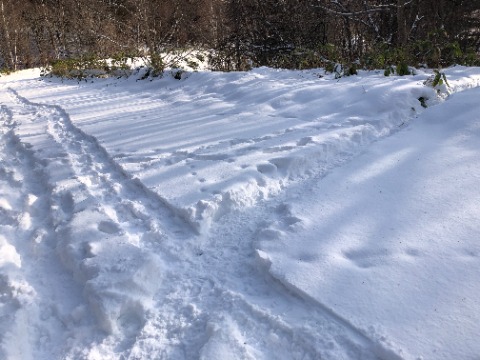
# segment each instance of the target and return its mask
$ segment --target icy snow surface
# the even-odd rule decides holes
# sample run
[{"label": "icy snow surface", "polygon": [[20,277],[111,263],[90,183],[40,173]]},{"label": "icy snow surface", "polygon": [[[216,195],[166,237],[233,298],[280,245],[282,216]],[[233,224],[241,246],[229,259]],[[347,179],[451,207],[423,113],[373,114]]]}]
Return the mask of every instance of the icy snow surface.
[{"label": "icy snow surface", "polygon": [[[0,359],[430,359],[476,359],[480,353],[480,245],[480,166],[480,69],[456,67],[445,70],[450,84],[440,94],[423,83],[431,74],[430,70],[408,77],[384,77],[382,73],[364,72],[357,76],[337,80],[319,70],[296,72],[261,68],[245,73],[189,73],[179,81],[169,76],[151,81],[128,79],[96,80],[90,83],[39,78],[35,70],[0,78]],[[419,97],[428,98],[429,109],[421,108]]]}]

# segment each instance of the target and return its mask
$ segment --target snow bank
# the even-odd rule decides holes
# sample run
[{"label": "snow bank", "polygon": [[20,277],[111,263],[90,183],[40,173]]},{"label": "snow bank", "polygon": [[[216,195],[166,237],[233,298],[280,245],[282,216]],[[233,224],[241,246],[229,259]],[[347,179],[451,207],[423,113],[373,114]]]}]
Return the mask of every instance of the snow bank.
[{"label": "snow bank", "polygon": [[273,276],[298,293],[314,299],[372,338],[389,338],[391,348],[404,359],[474,359],[480,352],[479,342],[473,340],[480,331],[480,292],[478,286],[480,275],[478,263],[480,253],[478,219],[480,215],[480,197],[478,192],[480,143],[480,113],[478,109],[479,88],[451,96],[445,103],[427,111],[406,130],[370,147],[368,151],[350,163],[335,170],[298,199],[287,198],[285,206],[279,208],[277,219],[259,232],[258,258]]}]

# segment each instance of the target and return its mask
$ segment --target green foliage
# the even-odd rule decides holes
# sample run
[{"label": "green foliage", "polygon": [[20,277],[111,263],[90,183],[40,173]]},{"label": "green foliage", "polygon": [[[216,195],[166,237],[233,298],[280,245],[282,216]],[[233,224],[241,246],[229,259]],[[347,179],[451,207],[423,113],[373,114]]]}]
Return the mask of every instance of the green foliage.
[{"label": "green foliage", "polygon": [[293,50],[285,50],[276,54],[270,58],[264,57],[262,63],[253,62],[256,65],[263,65],[276,68],[291,69],[295,69],[299,70],[315,68],[324,68],[326,73],[330,73],[334,74],[336,79],[347,76],[357,75],[360,63],[356,61],[354,62],[341,56],[335,46],[329,44],[313,49],[300,48]]},{"label": "green foliage", "polygon": [[113,55],[110,61],[110,65],[108,71],[113,72],[122,72],[126,75],[128,75],[130,68],[129,64],[128,63],[129,59],[133,59],[135,57],[131,55],[127,55],[126,53],[118,53]]},{"label": "green foliage", "polygon": [[374,46],[368,51],[366,52],[360,60],[360,62],[364,68],[369,70],[382,69],[389,69],[388,77],[395,72],[392,66],[405,61],[405,54],[403,49],[398,48],[394,48],[384,43],[379,43]]},{"label": "green foliage", "polygon": [[449,88],[449,86],[445,73],[441,72],[438,70],[434,70],[434,77],[432,83],[432,87],[436,88],[437,86],[441,86],[444,84],[448,86]]},{"label": "green foliage", "polygon": [[397,75],[401,76],[410,75],[411,73],[408,65],[406,62],[402,61],[397,64],[396,71]]},{"label": "green foliage", "polygon": [[212,53],[210,57],[209,62],[214,70],[225,71],[243,71],[251,69],[252,66],[266,66],[274,68],[289,69],[295,69],[299,70],[315,68],[325,68],[327,72],[334,72],[334,66],[338,63],[348,63],[348,61],[342,58],[339,52],[335,46],[331,44],[327,44],[322,46],[311,48],[298,47],[298,48],[256,49],[255,51],[239,53],[234,49],[228,48],[224,51]]},{"label": "green foliage", "polygon": [[[417,52],[415,55],[422,58],[424,62],[430,67],[434,67],[447,66],[455,64],[463,64],[465,55],[458,41],[454,41],[450,40],[444,30],[438,29],[429,33],[426,40],[414,42],[412,46]],[[471,50],[467,50],[468,53]]]},{"label": "green foliage", "polygon": [[426,103],[426,102],[428,99],[424,97],[419,97],[418,99],[420,103],[423,108],[427,108],[428,107]]},{"label": "green foliage", "polygon": [[[250,57],[246,55],[235,54],[231,52],[223,52],[215,52],[210,58],[209,62],[213,70],[230,72],[231,71],[247,71],[251,70],[254,64]],[[254,65],[259,65],[258,63]]]},{"label": "green foliage", "polygon": [[163,76],[163,73],[165,69],[165,64],[163,59],[161,55],[154,53],[149,57],[149,62],[150,76],[155,77]]},{"label": "green foliage", "polygon": [[4,67],[0,69],[0,74],[3,75],[10,75],[12,72],[12,70],[6,67]]},{"label": "green foliage", "polygon": [[419,40],[408,43],[404,48],[396,48],[392,47],[387,44],[378,44],[374,46],[361,57],[360,62],[362,67],[369,70],[378,69],[385,69],[385,76],[396,74],[401,76],[411,74],[409,67],[415,68],[419,66],[433,67],[449,66],[455,64],[460,64],[470,66],[480,65],[480,57],[472,48],[463,52],[458,42],[445,42],[441,43],[430,38],[423,40]]},{"label": "green foliage", "polygon": [[358,75],[357,63],[353,63],[347,68],[346,75],[349,76]]},{"label": "green foliage", "polygon": [[356,75],[358,75],[358,70],[356,61],[352,63],[343,64],[339,63],[328,63],[326,67],[325,66],[325,71],[328,73],[334,73],[336,79],[338,79],[347,76],[345,77]]},{"label": "green foliage", "polygon": [[325,65],[325,72],[328,73],[333,73],[335,70],[335,66],[337,65],[333,62],[327,62]]},{"label": "green foliage", "polygon": [[434,70],[434,74],[427,79],[424,83],[424,85],[431,87],[436,90],[436,91],[439,96],[443,96],[448,95],[450,86],[448,83],[445,73],[438,70]]},{"label": "green foliage", "polygon": [[384,76],[389,77],[387,76],[395,75],[395,74],[399,76],[411,75],[411,72],[409,66],[405,63],[400,63],[396,65],[398,66],[387,66],[384,71]]},{"label": "green foliage", "polygon": [[364,57],[363,62],[365,68],[374,69],[384,69],[384,76],[390,76],[395,74],[401,76],[410,75],[408,50],[401,48],[391,48],[384,44],[380,44]]},{"label": "green foliage", "polygon": [[292,51],[290,50],[286,51],[282,51],[277,54],[270,54],[264,57],[258,65],[262,65],[269,66],[276,68],[293,69],[304,70],[302,69],[317,68],[322,67],[325,63],[324,59],[318,52],[314,50],[304,49],[297,49]]},{"label": "green foliage", "polygon": [[389,76],[395,74],[395,69],[391,66],[387,66],[385,70],[384,71],[384,76],[388,77]]},{"label": "green foliage", "polygon": [[458,64],[469,66],[480,66],[480,57],[477,52],[472,49],[469,49],[468,51],[464,53],[463,59],[464,60]]},{"label": "green foliage", "polygon": [[61,59],[53,61],[45,68],[43,69],[41,74],[44,76],[55,76],[61,78],[83,80],[87,78],[101,78],[111,76],[127,76],[130,72],[130,68],[128,65],[128,57],[123,54],[117,54],[109,61],[104,59],[100,59],[93,55],[80,58]]},{"label": "green foliage", "polygon": [[85,79],[90,74],[90,70],[94,70],[95,73],[104,71],[106,64],[99,61],[98,63],[91,58],[84,59],[62,59],[53,61],[47,69],[47,75],[70,79]]},{"label": "green foliage", "polygon": [[411,65],[423,64],[429,67],[435,67],[448,66],[456,64],[466,65],[469,66],[480,65],[480,58],[474,49],[468,48],[463,50],[457,41],[450,42],[447,38],[440,41],[439,36],[435,33],[431,33],[428,39],[415,41],[407,45],[408,61]]}]

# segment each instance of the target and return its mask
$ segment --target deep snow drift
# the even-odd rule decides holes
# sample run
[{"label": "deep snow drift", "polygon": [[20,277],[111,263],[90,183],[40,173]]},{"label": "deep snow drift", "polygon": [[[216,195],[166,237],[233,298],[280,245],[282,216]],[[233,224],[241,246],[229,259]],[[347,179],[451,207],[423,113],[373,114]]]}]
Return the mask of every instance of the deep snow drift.
[{"label": "deep snow drift", "polygon": [[[324,74],[322,70],[297,72],[260,69],[245,73],[191,73],[179,81],[168,76],[150,82],[131,79],[97,80],[90,84],[39,78],[35,70],[0,78],[1,131],[0,178],[0,359],[319,359],[430,359],[475,358],[480,351],[475,335],[480,332],[479,231],[480,200],[478,159],[480,151],[479,68],[454,67],[445,71],[450,84],[439,92],[424,84],[432,72],[405,77],[389,77],[373,72],[338,80]],[[419,97],[428,98],[429,109],[422,108]]]}]

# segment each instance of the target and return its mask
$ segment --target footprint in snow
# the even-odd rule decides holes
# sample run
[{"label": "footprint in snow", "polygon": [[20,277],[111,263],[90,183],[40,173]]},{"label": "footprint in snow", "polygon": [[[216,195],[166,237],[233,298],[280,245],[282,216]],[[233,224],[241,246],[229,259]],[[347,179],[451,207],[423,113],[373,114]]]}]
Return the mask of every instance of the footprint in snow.
[{"label": "footprint in snow", "polygon": [[101,221],[98,225],[98,230],[104,233],[111,234],[116,234],[120,233],[120,229],[118,224],[111,221]]},{"label": "footprint in snow", "polygon": [[375,267],[380,266],[385,263],[385,262],[391,255],[390,251],[387,249],[359,248],[361,249],[354,249],[343,252],[344,256],[358,267],[363,269]]},{"label": "footprint in snow", "polygon": [[304,137],[297,142],[297,146],[298,146],[302,147],[314,142],[312,137]]}]

